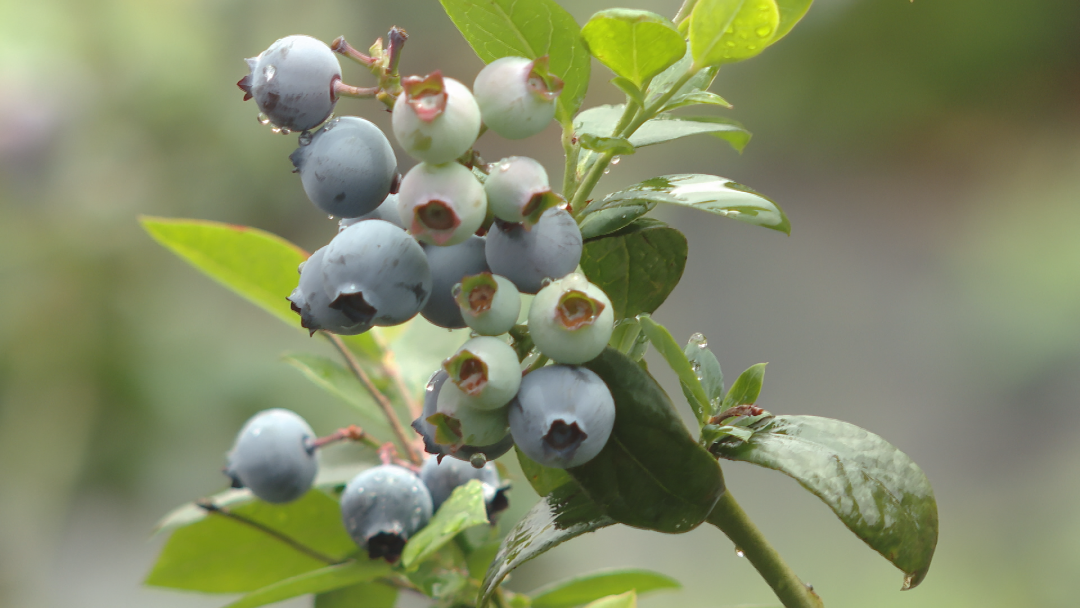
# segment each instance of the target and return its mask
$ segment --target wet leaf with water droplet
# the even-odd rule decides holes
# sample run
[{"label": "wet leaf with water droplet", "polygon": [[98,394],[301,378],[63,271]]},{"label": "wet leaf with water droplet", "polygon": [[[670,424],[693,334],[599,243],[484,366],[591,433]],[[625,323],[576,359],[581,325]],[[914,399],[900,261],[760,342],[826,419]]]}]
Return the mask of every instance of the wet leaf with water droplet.
[{"label": "wet leaf with water droplet", "polygon": [[[717,358],[708,347],[707,342],[701,334],[695,333],[688,342],[683,352],[693,368],[707,399],[704,420],[720,411],[724,391],[723,375]],[[685,383],[679,382],[688,402],[692,396],[692,390]]]},{"label": "wet leaf with water droplet", "polygon": [[755,56],[767,47],[775,35],[780,19],[779,8],[775,0],[699,0],[690,17],[689,26],[690,49],[696,67],[704,67],[736,62]]},{"label": "wet leaf with water droplet", "polygon": [[699,425],[703,425],[709,416],[710,408],[709,396],[695,372],[690,360],[665,327],[657,323],[647,315],[639,315],[642,330],[678,377],[681,386],[689,404]]},{"label": "wet leaf with water droplet", "polygon": [[601,11],[593,15],[582,29],[582,35],[591,54],[616,74],[626,78],[639,87],[680,59],[686,53],[686,46],[682,36],[673,23],[661,16],[647,11],[616,8]]},{"label": "wet leaf with water droplet", "polygon": [[415,570],[417,565],[434,554],[459,533],[471,527],[489,523],[484,498],[483,487],[480,481],[475,479],[454,489],[453,493],[439,508],[427,525],[407,542],[401,557],[401,564],[407,570]]},{"label": "wet leaf with water droplet", "polygon": [[779,471],[795,479],[805,488],[823,500],[849,529],[906,574],[904,589],[918,585],[927,573],[936,547],[938,532],[937,506],[931,486],[923,471],[906,455],[879,436],[847,422],[810,416],[773,416],[763,418],[751,427],[755,434],[747,441],[720,442],[713,447],[714,452],[726,459],[748,462]]}]

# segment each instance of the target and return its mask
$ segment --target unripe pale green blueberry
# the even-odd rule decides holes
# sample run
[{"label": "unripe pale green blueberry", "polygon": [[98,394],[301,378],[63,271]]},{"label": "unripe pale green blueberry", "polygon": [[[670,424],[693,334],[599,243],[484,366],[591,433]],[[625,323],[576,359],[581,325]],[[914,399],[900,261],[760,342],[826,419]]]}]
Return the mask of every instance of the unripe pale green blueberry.
[{"label": "unripe pale green blueberry", "polygon": [[496,336],[508,332],[516,323],[521,309],[521,297],[515,285],[507,278],[487,272],[467,277],[454,287],[454,297],[460,309],[464,322],[477,333],[487,336]]},{"label": "unripe pale green blueberry", "polygon": [[440,415],[436,416],[438,397],[449,376],[442,368],[433,373],[427,384],[422,414],[410,424],[422,438],[426,452],[437,455],[448,455],[456,459],[476,464],[479,460],[480,466],[503,455],[513,447],[513,439],[508,433],[494,444],[481,446],[467,445],[451,446],[436,442],[437,428],[430,418],[437,422],[444,417]]},{"label": "unripe pale green blueberry", "polygon": [[504,407],[516,394],[520,385],[521,373],[520,367],[514,348],[497,338],[481,336],[469,340],[458,349],[456,353],[443,362],[443,367],[449,375],[452,382],[468,396],[466,404],[476,409],[491,410]]},{"label": "unripe pale green blueberry", "polygon": [[501,441],[509,431],[506,406],[492,410],[479,409],[469,406],[472,398],[451,382],[445,382],[442,386],[437,399],[437,412],[427,420],[436,426],[435,442],[455,448],[466,445],[492,445]]},{"label": "unripe pale green blueberry", "polygon": [[549,72],[548,58],[545,56],[535,60],[522,57],[505,57],[495,60],[481,70],[474,82],[474,91],[484,122],[489,128],[508,139],[520,139],[539,133],[551,122],[555,114],[556,99],[563,89],[563,81]]},{"label": "unripe pale green blueberry", "polygon": [[580,273],[571,273],[562,279],[550,283],[538,292],[531,305],[528,318],[531,337],[540,352],[557,362],[567,364],[580,364],[591,360],[601,353],[610,339],[614,326],[613,311],[610,300],[600,288],[592,284]]},{"label": "unripe pale green blueberry", "polygon": [[407,154],[419,160],[434,164],[446,163],[457,159],[470,149],[478,136],[481,123],[480,111],[472,94],[465,85],[456,80],[444,77],[437,71],[425,77],[409,77],[402,80],[403,92],[396,100],[393,111],[392,124],[394,135]]},{"label": "unripe pale green blueberry", "polygon": [[507,222],[524,223],[528,225],[534,225],[546,210],[563,202],[563,198],[551,190],[546,171],[540,163],[528,157],[513,156],[495,163],[484,185],[490,212],[496,217]]},{"label": "unripe pale green blueberry", "polygon": [[403,178],[398,195],[400,217],[410,233],[418,240],[438,246],[456,245],[469,239],[483,223],[487,208],[486,197],[483,187],[470,170],[457,163],[448,163],[440,165],[421,163],[412,168]]}]

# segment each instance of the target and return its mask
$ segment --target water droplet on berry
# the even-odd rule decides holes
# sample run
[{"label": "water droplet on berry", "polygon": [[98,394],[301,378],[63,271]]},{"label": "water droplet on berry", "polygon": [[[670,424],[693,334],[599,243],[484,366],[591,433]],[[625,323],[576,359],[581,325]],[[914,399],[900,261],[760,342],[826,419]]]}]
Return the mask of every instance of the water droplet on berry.
[{"label": "water droplet on berry", "polygon": [[270,122],[270,118],[266,115],[260,111],[257,116],[257,120],[259,124],[264,125],[268,125]]},{"label": "water droplet on berry", "polygon": [[275,134],[279,134],[283,131],[282,130],[281,128],[275,125],[271,125],[271,132]]},{"label": "water droplet on berry", "polygon": [[741,557],[739,558],[745,557],[745,555],[744,551],[740,548],[736,547],[735,552],[737,557]]},{"label": "water droplet on berry", "polygon": [[284,135],[288,135],[292,132],[290,128],[285,127],[281,127],[280,129],[280,133]]},{"label": "water droplet on berry", "polygon": [[313,138],[309,130],[305,130],[299,135],[298,142],[300,146],[307,146],[311,144]]},{"label": "water droplet on berry", "polygon": [[332,215],[328,215],[328,219],[330,220],[334,220],[335,218],[336,217]]},{"label": "water droplet on berry", "polygon": [[276,67],[272,64],[268,64],[264,69],[264,77],[267,82],[271,81],[274,77],[276,73]]},{"label": "water droplet on berry", "polygon": [[498,167],[500,172],[504,172],[508,171],[511,167],[511,163],[509,162],[501,162]]},{"label": "water droplet on berry", "polygon": [[553,281],[553,279],[549,277],[546,277],[542,279],[540,283],[542,288],[547,286],[550,285]]},{"label": "water droplet on berry", "polygon": [[462,293],[462,287],[460,283],[456,283],[451,289],[451,294],[454,298],[458,298]]}]

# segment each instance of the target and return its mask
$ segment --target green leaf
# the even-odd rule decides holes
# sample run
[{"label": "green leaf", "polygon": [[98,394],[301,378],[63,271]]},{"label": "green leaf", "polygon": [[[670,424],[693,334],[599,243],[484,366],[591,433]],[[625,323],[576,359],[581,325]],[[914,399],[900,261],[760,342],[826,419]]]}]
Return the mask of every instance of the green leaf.
[{"label": "green leaf", "polygon": [[[459,594],[468,584],[468,578],[456,568],[448,568],[435,562],[438,560],[431,560],[420,564],[417,569],[408,573],[408,578],[417,588],[423,594],[435,600],[445,600]],[[458,605],[452,602],[446,602],[442,605]]]},{"label": "green leaf", "polygon": [[653,378],[630,358],[608,347],[598,357],[583,365],[601,377],[611,391],[616,407],[615,424],[608,442],[598,455],[586,464],[567,470],[603,511],[618,522],[636,527],[672,533],[687,532],[702,523],[724,490],[722,473],[715,459],[691,438],[667,396]]},{"label": "green leaf", "polygon": [[644,92],[632,80],[622,77],[617,77],[611,80],[611,83],[625,93],[629,99],[635,102],[639,106],[645,106]]},{"label": "green leaf", "polygon": [[[646,92],[647,103],[653,103],[667,92],[692,68],[693,60],[690,53],[686,53],[680,60],[652,80]],[[699,70],[671,96],[665,106],[669,107],[687,96],[696,94],[709,89],[718,71],[718,67],[714,66]]]},{"label": "green leaf", "polygon": [[415,569],[415,566],[435,553],[459,533],[471,527],[488,523],[482,484],[475,479],[462,486],[455,488],[452,494],[440,507],[425,527],[407,542],[401,557],[401,564],[407,570]]},{"label": "green leaf", "polygon": [[616,320],[654,311],[662,304],[681,279],[688,252],[686,237],[680,232],[659,221],[648,218],[639,218],[626,227],[612,234],[585,242],[580,263],[582,270],[591,282],[599,286],[611,300]]},{"label": "green leaf", "polygon": [[512,570],[527,561],[540,555],[566,541],[586,533],[614,524],[614,520],[603,513],[600,509],[577,484],[569,483],[561,486],[541,499],[505,536],[499,550],[484,579],[477,608],[483,608],[499,585]]},{"label": "green leaf", "polygon": [[582,148],[595,152],[606,152],[610,151],[618,155],[628,155],[633,154],[635,150],[633,145],[627,139],[619,137],[610,137],[594,135],[589,133],[584,133],[579,136],[579,142]]},{"label": "green leaf", "polygon": [[591,54],[616,74],[628,79],[640,87],[650,79],[680,59],[686,52],[685,41],[673,23],[658,14],[646,11],[614,8],[595,13],[582,30],[582,35]]},{"label": "green leaf", "polygon": [[778,40],[785,36],[803,17],[811,6],[813,0],[776,0],[779,10],[779,23],[777,27],[777,32],[769,43],[769,45],[775,44]]},{"label": "green leaf", "polygon": [[[683,351],[708,400],[709,405],[706,417],[717,414],[721,410],[724,393],[724,381],[720,365],[716,357],[708,347],[705,337],[699,333],[695,333],[691,337]],[[682,388],[689,401],[693,387],[681,382]]]},{"label": "green leaf", "polygon": [[687,395],[688,402],[699,425],[704,423],[711,408],[709,397],[697,376],[687,356],[665,327],[657,323],[647,315],[639,315],[639,319],[643,332],[675,373]]},{"label": "green leaf", "polygon": [[609,346],[628,356],[635,361],[640,361],[647,351],[649,342],[648,338],[642,330],[641,324],[637,318],[626,318],[617,322],[613,330],[612,336],[609,341]]},{"label": "green leaf", "polygon": [[573,481],[569,474],[561,469],[546,467],[536,462],[523,453],[516,445],[515,451],[522,470],[527,480],[539,496],[546,496],[562,485]]},{"label": "green leaf", "polygon": [[756,55],[766,48],[775,36],[779,22],[779,9],[775,0],[699,0],[690,17],[689,28],[690,49],[695,65],[700,68],[745,60]]},{"label": "green leaf", "polygon": [[[249,592],[329,564],[258,528],[218,513],[211,513],[202,519],[175,530],[165,545],[146,581],[147,585],[221,593]],[[231,507],[232,513],[266,527],[321,554],[331,561],[338,562],[356,551],[356,546],[345,530],[341,520],[339,503],[321,491],[313,490],[294,502],[278,505],[257,501]]]},{"label": "green leaf", "polygon": [[918,585],[926,575],[937,543],[938,529],[937,507],[931,486],[923,471],[906,455],[877,435],[846,422],[810,416],[775,416],[762,419],[754,427],[754,435],[746,442],[727,443],[723,441],[713,447],[714,452],[726,459],[748,462],[779,471],[795,479],[805,488],[823,500],[850,530],[905,573],[904,589]]},{"label": "green leaf", "polygon": [[639,594],[655,590],[681,588],[680,583],[671,577],[647,570],[639,569],[620,569],[593,572],[588,574],[549,584],[529,594],[532,598],[532,608],[574,608],[604,597],[634,591]]},{"label": "green leaf", "polygon": [[487,63],[506,56],[518,56],[535,59],[545,55],[549,56],[549,70],[564,81],[564,88],[557,101],[557,118],[566,125],[580,106],[588,86],[590,66],[590,56],[583,42],[578,25],[571,15],[552,0],[440,0],[445,11],[481,60]]},{"label": "green leaf", "polygon": [[729,109],[735,107],[722,97],[714,93],[707,91],[698,91],[675,97],[674,97],[662,108],[661,112],[666,112],[677,108],[695,105],[709,105],[720,106]]},{"label": "green leaf", "polygon": [[370,560],[365,558],[359,561],[354,561],[333,565],[278,581],[248,594],[236,601],[229,604],[224,608],[253,608],[307,594],[326,592],[363,582],[367,582],[390,573],[390,565],[381,560]]},{"label": "green leaf", "polygon": [[643,201],[626,201],[618,206],[585,213],[579,217],[579,227],[583,240],[588,240],[615,232],[626,227],[656,207],[656,203],[642,200]]},{"label": "green leaf", "polygon": [[626,205],[639,205],[644,201],[685,206],[790,234],[790,224],[785,214],[773,201],[747,187],[717,176],[697,174],[676,174],[653,178],[609,195],[599,202],[595,202],[586,207],[585,213]]},{"label": "green leaf", "polygon": [[143,216],[139,219],[144,229],[159,243],[210,277],[293,327],[300,328],[299,319],[286,299],[298,284],[298,266],[309,256],[305,251],[275,235],[250,227],[200,220],[175,219]]},{"label": "green leaf", "polygon": [[596,600],[588,604],[585,608],[637,608],[637,597],[635,591],[629,591],[619,595],[614,595]]},{"label": "green leaf", "polygon": [[283,356],[283,361],[296,368],[307,378],[331,394],[339,397],[367,418],[364,423],[378,422],[384,425],[382,413],[355,376],[342,365],[328,358],[316,355],[297,353]]},{"label": "green leaf", "polygon": [[373,582],[365,582],[325,593],[321,593],[315,596],[314,608],[393,608],[397,600],[398,592],[396,588],[385,584]]},{"label": "green leaf", "polygon": [[729,143],[737,151],[742,152],[752,135],[737,121],[728,118],[700,116],[696,117],[676,116],[668,114],[660,114],[642,125],[629,139],[630,144],[638,148],[657,144],[697,134],[710,134]]},{"label": "green leaf", "polygon": [[752,366],[743,372],[735,381],[725,397],[720,409],[721,412],[735,406],[742,405],[751,405],[756,403],[762,387],[763,377],[767,363],[760,363]]}]

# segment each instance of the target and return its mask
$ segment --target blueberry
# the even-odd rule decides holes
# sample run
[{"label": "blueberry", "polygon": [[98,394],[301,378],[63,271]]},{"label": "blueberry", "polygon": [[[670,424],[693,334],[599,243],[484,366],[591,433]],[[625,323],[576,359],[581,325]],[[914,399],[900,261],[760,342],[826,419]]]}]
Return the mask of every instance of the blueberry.
[{"label": "blueberry", "polygon": [[485,241],[483,237],[471,236],[466,240],[456,245],[441,247],[427,244],[423,245],[432,277],[432,291],[431,296],[421,312],[422,316],[433,324],[444,328],[453,329],[464,328],[466,324],[452,292],[454,285],[460,282],[465,276],[487,271],[488,267],[485,255]]},{"label": "blueberry", "polygon": [[612,335],[614,324],[612,305],[606,294],[579,273],[573,273],[542,288],[533,300],[529,312],[530,335],[540,352],[559,363],[574,364],[584,363],[598,356],[606,346]]},{"label": "blueberry", "polygon": [[346,486],[340,500],[342,518],[346,529],[354,541],[367,551],[371,559],[383,558],[392,563],[398,560],[407,540],[426,525],[433,513],[432,498],[427,488],[416,474],[400,466],[387,464],[368,469],[354,477]]},{"label": "blueberry", "polygon": [[340,65],[334,52],[324,43],[308,36],[295,35],[279,39],[257,57],[247,59],[250,73],[237,84],[245,91],[245,99],[254,98],[260,110],[275,126],[295,131],[304,131],[319,125],[332,113],[336,100],[333,84],[341,78]]},{"label": "blueberry", "polygon": [[372,219],[377,219],[389,222],[403,229],[408,228],[402,224],[398,207],[398,198],[397,194],[390,194],[372,211],[368,213],[357,217],[347,218],[343,218],[339,220],[339,232],[352,225],[361,221]]},{"label": "blueberry", "polygon": [[483,187],[470,170],[457,163],[438,165],[421,163],[410,170],[403,178],[399,192],[399,211],[402,221],[414,237],[424,242],[440,246],[454,245],[465,241],[481,227],[487,212],[486,196]]},{"label": "blueberry", "polygon": [[355,322],[381,326],[396,325],[409,320],[421,310],[429,297],[432,281],[425,254],[419,244],[400,228],[388,222],[377,220],[367,220],[353,225],[338,233],[327,246],[323,264],[323,285],[331,307]]},{"label": "blueberry", "polygon": [[495,336],[508,332],[515,325],[520,313],[521,299],[517,289],[509,279],[489,272],[485,272],[475,275],[464,277],[461,283],[455,285],[453,293],[464,322],[475,332],[482,335]]},{"label": "blueberry", "polygon": [[508,434],[493,444],[485,446],[476,446],[464,445],[454,449],[447,445],[435,443],[436,427],[427,419],[437,413],[437,400],[443,385],[450,376],[443,370],[439,368],[430,378],[427,384],[423,412],[411,425],[423,439],[426,453],[438,455],[448,455],[463,461],[472,461],[474,457],[486,461],[491,461],[508,452],[513,446],[512,437]]},{"label": "blueberry", "polygon": [[287,299],[292,303],[292,310],[300,315],[301,325],[313,335],[316,331],[321,330],[343,335],[355,335],[367,331],[371,326],[368,322],[352,320],[341,311],[330,308],[330,301],[325,292],[323,284],[323,262],[326,246],[316,251],[301,265],[299,285]]},{"label": "blueberry", "polygon": [[496,217],[506,222],[535,224],[546,210],[562,202],[562,197],[552,192],[546,171],[540,163],[528,157],[513,156],[495,163],[484,185],[490,211]]},{"label": "blueberry", "polygon": [[466,462],[455,459],[441,459],[437,457],[431,457],[426,460],[420,470],[420,477],[430,492],[435,512],[447,500],[455,489],[475,479],[481,482],[488,517],[491,522],[495,515],[507,508],[509,503],[505,493],[510,487],[501,481],[494,463],[489,462],[479,469]]},{"label": "blueberry", "polygon": [[370,122],[361,118],[348,116],[332,120],[314,134],[307,145],[302,145],[293,152],[290,159],[300,175],[304,191],[312,202],[325,213],[340,217],[357,217],[374,211],[387,196],[396,175],[397,161],[390,143],[380,129]]},{"label": "blueberry", "polygon": [[513,348],[498,338],[483,336],[469,339],[450,357],[443,361],[443,367],[450,376],[451,381],[468,396],[463,403],[475,409],[492,410],[505,407],[517,392],[521,379],[521,372],[518,359]]},{"label": "blueberry", "polygon": [[508,434],[507,411],[506,406],[495,409],[480,409],[472,406],[475,398],[461,390],[454,382],[443,383],[437,399],[437,412],[427,420],[436,424],[437,429],[435,437],[436,441],[449,446],[454,449],[464,445],[493,445],[501,441]]},{"label": "blueberry", "polygon": [[580,262],[583,244],[581,233],[573,217],[565,209],[553,208],[544,212],[537,223],[530,228],[520,224],[513,224],[496,221],[486,237],[486,256],[492,272],[509,278],[522,293],[537,294],[545,279],[558,279],[575,270]]},{"label": "blueberry", "polygon": [[481,70],[474,82],[474,93],[485,124],[492,130],[509,139],[525,138],[540,132],[551,122],[555,114],[555,102],[563,87],[563,82],[549,72],[547,56],[535,60],[519,57],[504,57],[494,61]]},{"label": "blueberry", "polygon": [[437,71],[423,78],[413,76],[402,80],[404,91],[397,99],[393,109],[392,124],[394,135],[407,154],[419,160],[434,164],[446,163],[457,159],[471,148],[479,134],[481,119],[480,111],[473,96],[466,86],[456,80],[444,77]]},{"label": "blueberry", "polygon": [[298,499],[310,489],[317,472],[318,466],[313,443],[317,436],[303,418],[291,411],[283,409],[271,409],[260,412],[247,421],[239,433],[231,450],[228,454],[225,472],[233,481],[235,487],[247,487],[258,497],[269,503],[285,503]]},{"label": "blueberry", "polygon": [[511,403],[509,410],[509,422],[512,436],[519,449],[532,459],[545,466],[559,468],[580,466],[595,457],[608,441],[615,419],[615,405],[609,389],[600,377],[588,369],[576,366],[552,365],[529,373],[523,380],[518,395]]}]

